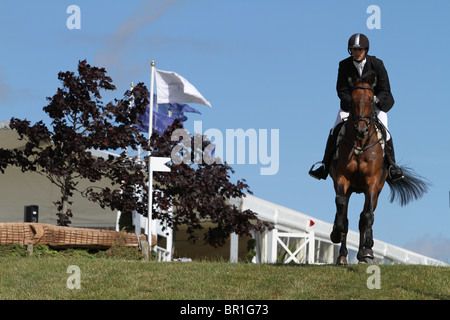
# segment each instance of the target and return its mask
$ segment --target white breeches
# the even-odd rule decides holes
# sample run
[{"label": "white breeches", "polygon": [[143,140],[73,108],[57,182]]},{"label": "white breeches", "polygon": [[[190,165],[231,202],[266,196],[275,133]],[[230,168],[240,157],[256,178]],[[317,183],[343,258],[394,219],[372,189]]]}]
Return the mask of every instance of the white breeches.
[{"label": "white breeches", "polygon": [[[375,106],[375,111],[380,122],[388,129],[388,122],[387,113],[382,111],[376,107]],[[344,119],[348,118],[349,114],[350,113],[343,111],[341,108],[339,111],[334,125],[332,131],[333,132],[335,127],[340,123],[344,121]],[[385,139],[390,140],[391,136],[390,135],[389,130],[387,130],[386,135],[387,135]]]}]

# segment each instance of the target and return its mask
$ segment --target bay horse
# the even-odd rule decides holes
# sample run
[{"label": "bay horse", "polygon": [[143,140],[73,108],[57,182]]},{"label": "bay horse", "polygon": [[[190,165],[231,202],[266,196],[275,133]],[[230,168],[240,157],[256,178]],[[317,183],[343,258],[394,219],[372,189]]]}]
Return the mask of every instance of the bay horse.
[{"label": "bay horse", "polygon": [[333,159],[330,168],[330,175],[333,180],[335,192],[336,215],[330,238],[333,243],[341,243],[339,254],[336,265],[347,264],[347,254],[346,238],[348,231],[348,222],[347,213],[349,200],[352,193],[364,193],[365,197],[364,208],[360,215],[359,226],[360,238],[357,258],[360,263],[367,263],[374,258],[373,249],[373,234],[374,212],[377,206],[379,195],[386,181],[391,188],[391,203],[397,197],[402,206],[408,204],[410,200],[420,198],[428,190],[428,183],[415,175],[411,169],[403,167],[404,178],[393,182],[388,173],[389,169],[384,160],[382,141],[382,136],[377,132],[382,132],[382,124],[378,120],[375,110],[374,93],[374,87],[376,83],[376,78],[374,74],[370,73],[362,79],[353,79],[352,97],[353,101],[351,107],[350,114],[345,124],[345,133],[341,138],[338,147],[338,156]]}]

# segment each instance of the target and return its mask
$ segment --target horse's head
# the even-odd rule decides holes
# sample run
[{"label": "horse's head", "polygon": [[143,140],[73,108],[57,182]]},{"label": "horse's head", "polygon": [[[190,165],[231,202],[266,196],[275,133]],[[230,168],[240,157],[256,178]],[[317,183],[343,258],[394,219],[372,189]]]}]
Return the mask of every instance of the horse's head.
[{"label": "horse's head", "polygon": [[374,73],[370,73],[360,79],[354,79],[353,82],[355,84],[352,90],[352,95],[353,101],[350,114],[352,118],[356,131],[357,138],[361,140],[368,136],[369,130],[370,125],[374,118],[374,92],[373,88],[376,84],[376,77]]}]

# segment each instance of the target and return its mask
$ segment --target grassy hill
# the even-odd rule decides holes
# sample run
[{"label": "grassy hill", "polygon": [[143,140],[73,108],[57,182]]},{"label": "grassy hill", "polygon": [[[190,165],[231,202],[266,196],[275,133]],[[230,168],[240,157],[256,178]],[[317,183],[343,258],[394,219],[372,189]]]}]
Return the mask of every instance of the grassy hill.
[{"label": "grassy hill", "polygon": [[[38,254],[32,257],[6,255],[0,258],[0,300],[31,299],[81,300],[92,299],[108,300],[112,299],[179,300],[282,300],[389,299],[403,300],[418,299],[439,299],[450,300],[450,267],[438,267],[395,265],[380,265],[380,289],[369,289],[366,284],[373,273],[367,273],[368,265],[351,265],[343,267],[328,265],[257,265],[244,263],[232,264],[225,262],[202,261],[185,263],[179,262],[166,263],[150,262],[103,257],[97,257],[78,255],[62,257]],[[75,264],[80,270],[81,289],[68,289],[67,280],[73,274],[67,268]]]}]

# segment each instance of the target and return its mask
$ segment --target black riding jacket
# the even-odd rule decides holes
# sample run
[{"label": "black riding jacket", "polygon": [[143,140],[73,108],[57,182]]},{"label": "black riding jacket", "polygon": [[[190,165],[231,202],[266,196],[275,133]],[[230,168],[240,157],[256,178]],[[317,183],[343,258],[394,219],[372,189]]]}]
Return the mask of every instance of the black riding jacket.
[{"label": "black riding jacket", "polygon": [[[384,66],[383,61],[373,56],[366,55],[366,63],[365,63],[362,75],[363,76],[370,71],[375,71],[377,78],[376,85],[374,88],[374,92],[379,101],[377,107],[384,112],[388,112],[394,105],[394,99],[391,92],[388,74]],[[353,77],[360,78],[357,70],[353,62],[353,57],[351,56],[341,61],[340,60],[336,89],[341,102],[341,109],[344,111],[349,112],[352,101],[351,90],[353,85],[352,80]]]}]

